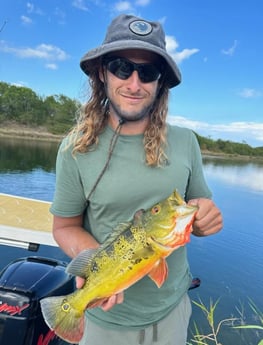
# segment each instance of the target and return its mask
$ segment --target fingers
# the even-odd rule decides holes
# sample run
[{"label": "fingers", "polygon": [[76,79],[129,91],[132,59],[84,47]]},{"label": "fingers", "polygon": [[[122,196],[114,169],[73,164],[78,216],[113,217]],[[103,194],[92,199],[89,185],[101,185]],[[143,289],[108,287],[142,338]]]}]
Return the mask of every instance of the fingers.
[{"label": "fingers", "polygon": [[122,292],[117,294],[116,294],[112,296],[101,304],[101,308],[105,311],[108,311],[117,304],[119,304],[123,303],[124,297],[124,293]]},{"label": "fingers", "polygon": [[219,209],[212,200],[203,198],[198,199],[190,200],[189,204],[196,205],[199,207],[193,226],[193,234],[197,236],[206,236],[214,234],[221,230],[223,225],[223,220],[222,215]]},{"label": "fingers", "polygon": [[[100,307],[105,311],[107,311],[111,309],[114,305],[123,303],[124,299],[124,293],[122,292],[119,293],[114,295],[107,299],[103,300],[103,302],[101,302]],[[83,287],[85,282],[85,279],[77,276],[75,279],[76,283],[76,288],[79,289]],[[96,306],[98,306],[97,303]]]},{"label": "fingers", "polygon": [[221,217],[218,217],[210,222],[210,223],[203,225],[203,222],[201,221],[195,221],[193,225],[193,231],[192,233],[197,236],[208,236],[214,234],[218,232],[222,229],[222,222]]},{"label": "fingers", "polygon": [[78,289],[82,288],[85,282],[85,279],[81,277],[76,277],[75,282],[76,280],[76,288]]}]

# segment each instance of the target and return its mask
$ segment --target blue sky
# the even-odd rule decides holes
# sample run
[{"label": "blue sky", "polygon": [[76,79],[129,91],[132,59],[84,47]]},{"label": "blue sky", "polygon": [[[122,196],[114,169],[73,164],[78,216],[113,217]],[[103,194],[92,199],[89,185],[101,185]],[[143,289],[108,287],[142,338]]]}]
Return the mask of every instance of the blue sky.
[{"label": "blue sky", "polygon": [[165,29],[167,49],[177,62],[182,73],[182,83],[171,92],[170,101],[169,122],[194,129],[199,134],[216,139],[246,142],[252,146],[263,146],[263,46],[262,42],[263,26],[263,0],[257,0],[144,0],[122,1],[90,0],[55,0],[35,1],[13,0],[5,1],[0,2],[0,80],[6,82],[31,88],[38,94],[42,96],[61,94],[84,101],[87,77],[79,69],[79,61],[86,51],[99,45],[103,41],[107,26],[114,17],[121,13],[131,13],[151,20],[160,21]]}]

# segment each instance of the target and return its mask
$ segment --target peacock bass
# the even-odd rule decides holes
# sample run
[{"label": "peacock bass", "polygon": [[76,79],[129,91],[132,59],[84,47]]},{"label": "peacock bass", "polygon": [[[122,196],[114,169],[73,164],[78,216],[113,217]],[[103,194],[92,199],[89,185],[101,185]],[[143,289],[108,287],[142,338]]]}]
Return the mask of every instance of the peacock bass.
[{"label": "peacock bass", "polygon": [[47,324],[59,337],[70,343],[77,343],[82,339],[84,328],[84,309],[98,306],[104,300],[111,296],[128,288],[147,274],[160,288],[168,276],[168,268],[165,258],[170,255],[173,251],[189,242],[192,225],[197,210],[196,206],[187,205],[176,190],[168,198],[156,204],[149,209],[137,211],[131,222],[119,224],[113,231],[109,238],[97,249],[85,250],[69,263],[67,269],[68,273],[85,278],[85,283],[83,287],[66,296],[52,297],[45,298],[41,300],[42,313]]}]

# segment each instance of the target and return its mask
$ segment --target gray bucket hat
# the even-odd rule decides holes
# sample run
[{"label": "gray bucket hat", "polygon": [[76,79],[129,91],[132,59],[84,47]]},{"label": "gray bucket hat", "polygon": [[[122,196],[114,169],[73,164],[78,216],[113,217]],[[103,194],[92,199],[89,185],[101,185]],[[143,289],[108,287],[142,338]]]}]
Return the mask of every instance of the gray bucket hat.
[{"label": "gray bucket hat", "polygon": [[104,41],[102,45],[87,52],[81,59],[80,64],[81,69],[88,75],[95,59],[112,52],[120,50],[133,49],[140,49],[150,51],[155,53],[162,57],[166,63],[166,79],[167,85],[171,88],[177,85],[181,82],[181,74],[173,58],[167,53],[165,44],[165,34],[159,22],[152,22],[130,15],[121,14],[114,19],[109,26]]}]

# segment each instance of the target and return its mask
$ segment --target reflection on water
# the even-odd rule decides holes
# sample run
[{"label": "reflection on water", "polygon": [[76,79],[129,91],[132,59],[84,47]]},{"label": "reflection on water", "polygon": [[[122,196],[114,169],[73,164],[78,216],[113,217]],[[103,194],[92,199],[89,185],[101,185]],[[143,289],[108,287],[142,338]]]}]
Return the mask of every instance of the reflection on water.
[{"label": "reflection on water", "polygon": [[37,141],[25,139],[9,138],[0,138],[0,192],[15,195],[50,201],[52,200],[54,192],[55,176],[55,167],[56,155],[59,143],[46,141]]},{"label": "reflection on water", "polygon": [[248,188],[255,191],[263,192],[263,164],[257,163],[235,161],[231,161],[219,159],[204,159],[204,163],[205,173],[207,178],[223,182],[227,184]]},{"label": "reflection on water", "polygon": [[45,171],[54,171],[55,162],[56,156],[56,152],[58,147],[58,143],[49,141],[36,141],[27,139],[7,138],[0,138],[0,172],[15,171],[19,172],[30,171],[39,168],[43,169]]},{"label": "reflection on water", "polygon": [[[262,236],[263,182],[263,165],[255,163],[230,161],[219,159],[204,159],[205,174],[217,204],[222,211],[224,218],[224,229],[219,234],[205,238],[198,238],[193,236],[188,246],[189,261],[193,275],[201,278],[201,287],[190,292],[190,298],[197,301],[200,297],[208,306],[211,298],[214,302],[219,298],[221,298],[216,311],[217,321],[233,316],[240,317],[238,310],[243,309],[247,322],[259,324],[259,320],[255,320],[248,307],[248,298],[252,299],[261,311],[263,308],[262,292],[263,280],[263,245]],[[58,144],[47,142],[35,142],[24,140],[0,139],[0,192],[51,201],[54,193],[55,175],[55,161]],[[225,345],[230,344],[250,345],[258,344],[260,335],[255,332],[250,333],[248,338],[242,331],[242,335],[225,326],[222,332],[224,339],[219,341]],[[27,255],[25,251],[1,246],[1,257],[0,268],[15,258]],[[42,247],[38,255],[65,258],[59,249]],[[202,311],[193,305],[193,313],[192,322],[196,321],[202,325],[202,329],[206,329],[207,321],[202,319]]]}]

